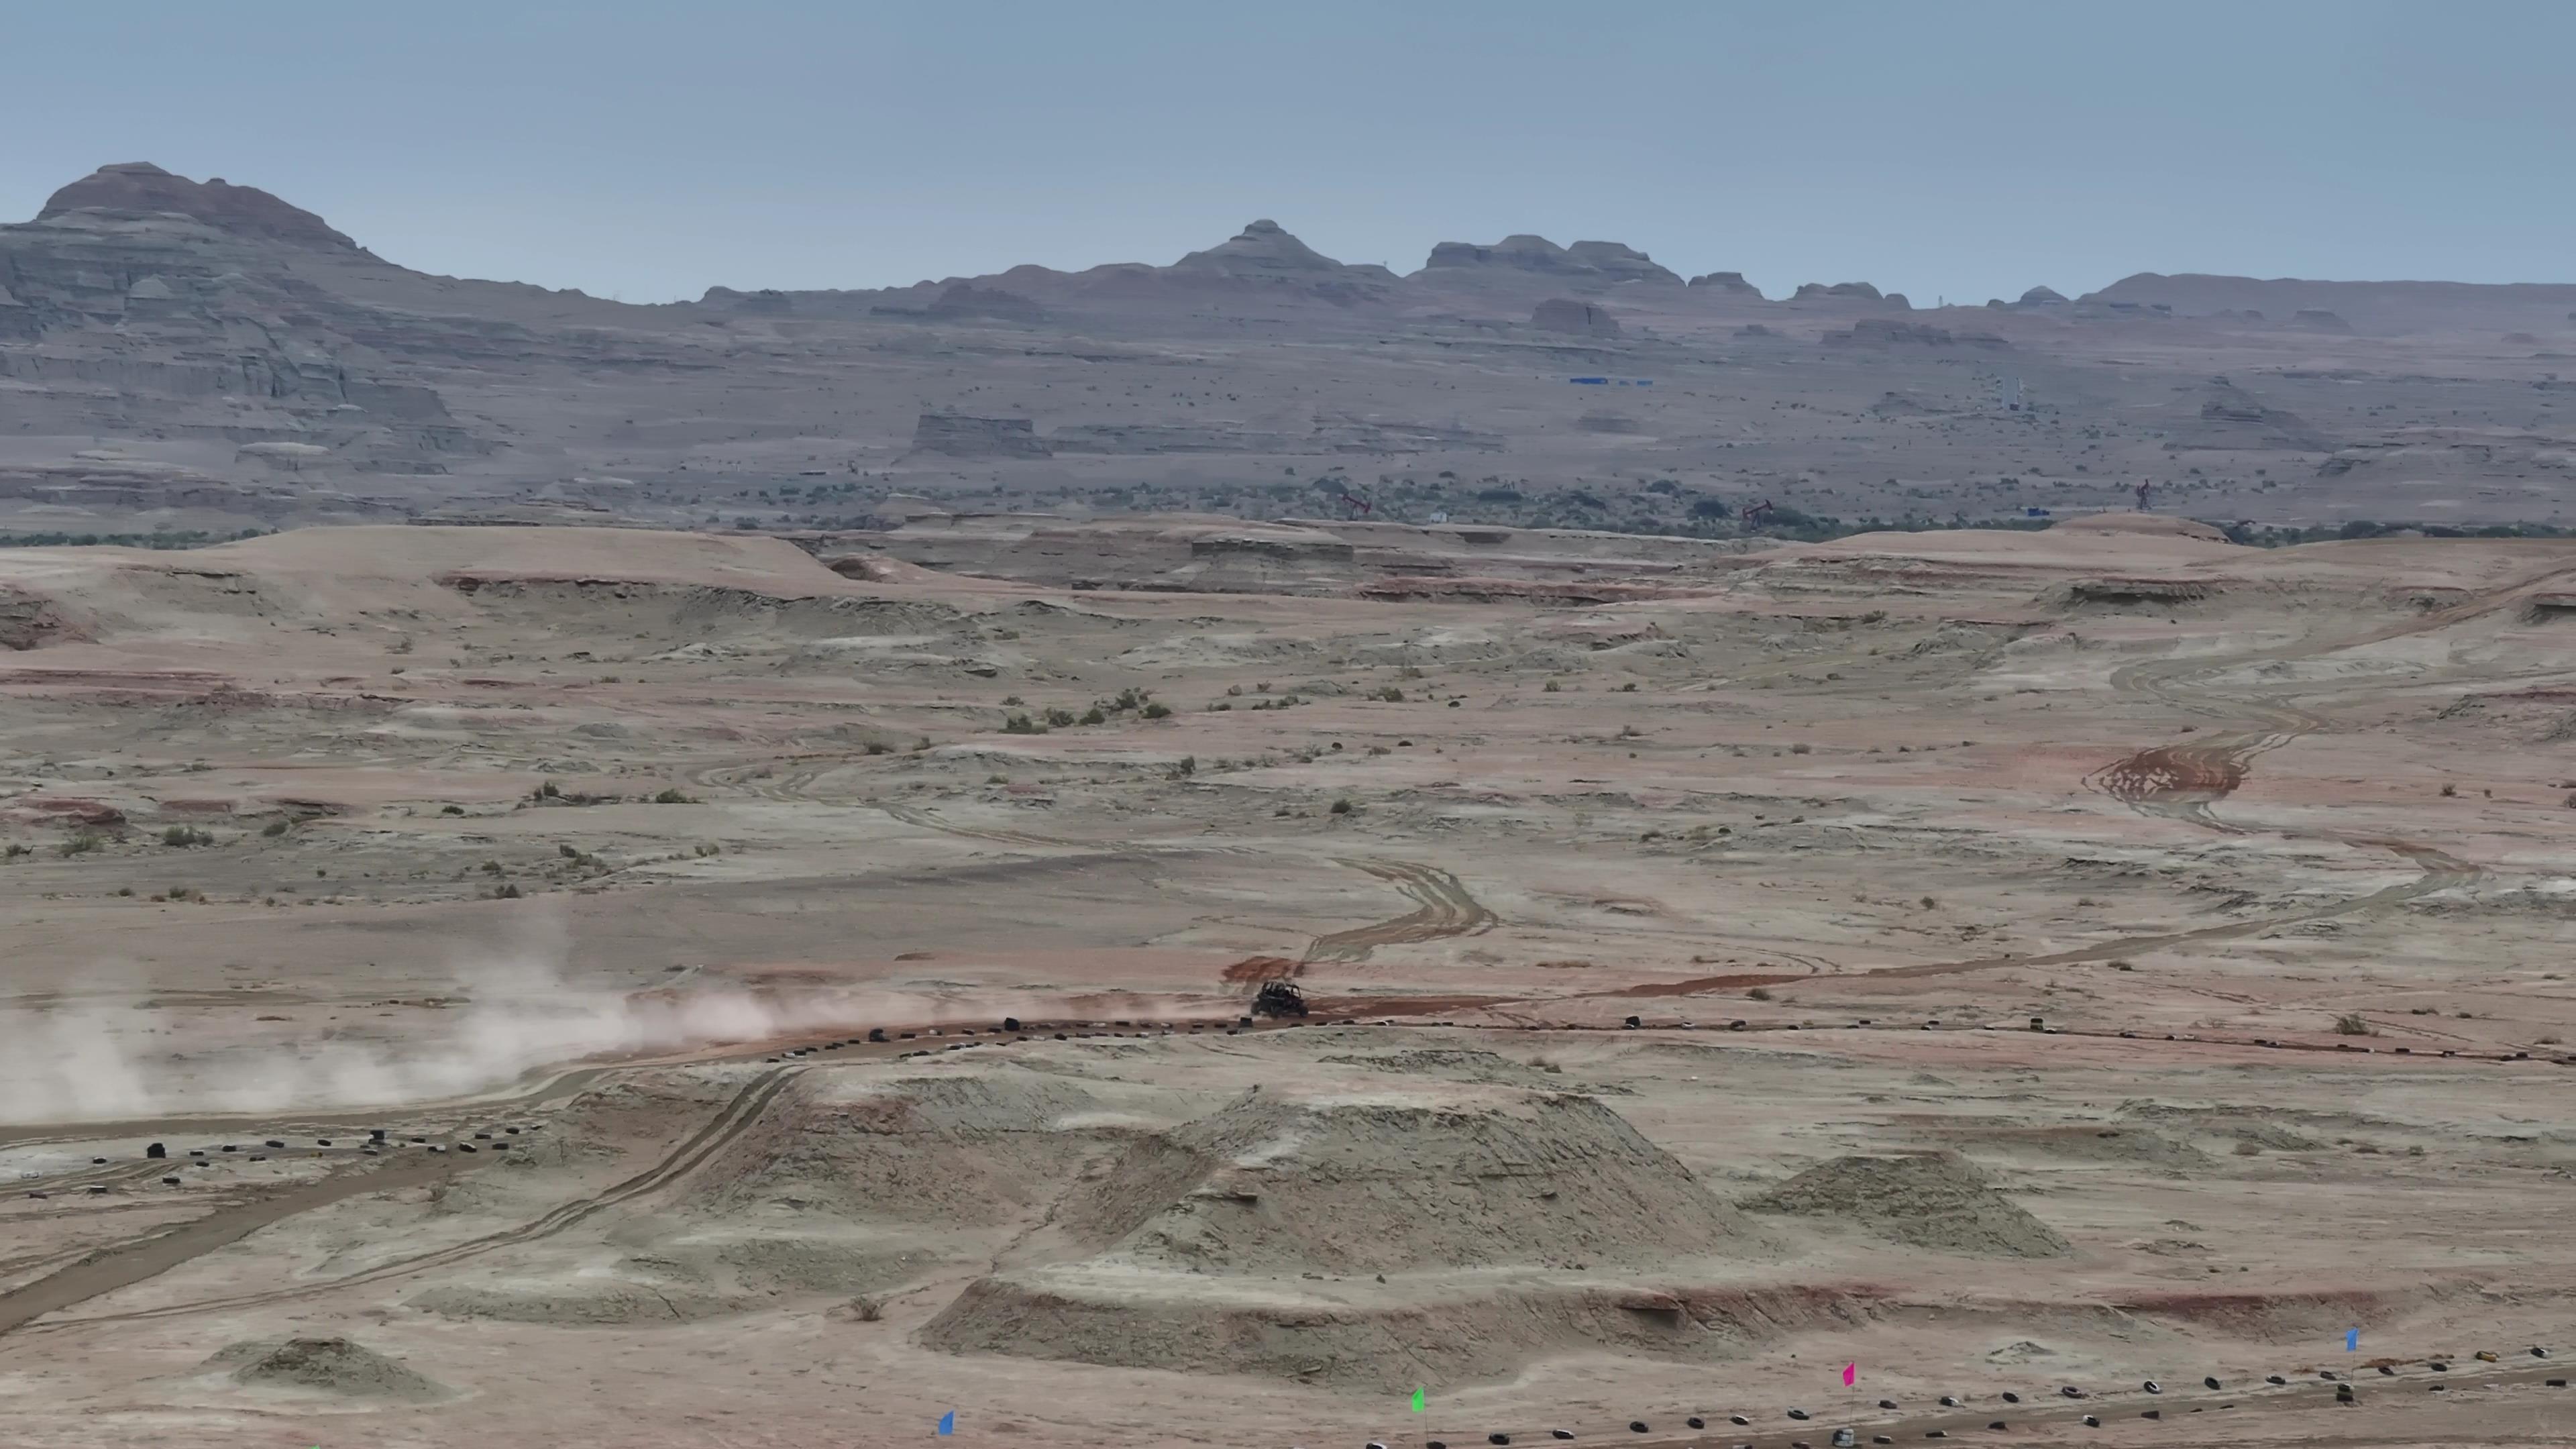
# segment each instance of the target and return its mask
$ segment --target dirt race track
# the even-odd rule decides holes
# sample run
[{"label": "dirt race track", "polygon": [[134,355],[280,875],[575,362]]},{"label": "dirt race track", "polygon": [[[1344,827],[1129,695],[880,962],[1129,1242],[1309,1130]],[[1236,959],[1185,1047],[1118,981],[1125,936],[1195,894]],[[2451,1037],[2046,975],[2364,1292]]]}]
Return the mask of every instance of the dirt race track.
[{"label": "dirt race track", "polygon": [[[2019,535],[1881,535],[1633,571],[1582,540],[1583,587],[1128,594],[909,568],[849,578],[781,541],[626,530],[350,528],[177,552],[0,551],[0,589],[59,624],[0,676],[0,1172],[0,1440],[48,1449],[169,1443],[795,1446],[913,1439],[954,1409],[958,1438],[999,1444],[1280,1446],[1615,1442],[1649,1448],[1858,1444],[2543,1445],[2576,1437],[2576,1239],[2558,1228],[2576,1157],[2576,629],[2562,609],[2576,544],[2396,538],[2257,551],[2131,517]],[[1137,530],[1065,525],[1048,567],[1115,576]],[[1284,979],[1313,1014],[1247,1022],[1253,990]],[[1572,542],[1524,529],[1511,546],[1534,571]]]}]

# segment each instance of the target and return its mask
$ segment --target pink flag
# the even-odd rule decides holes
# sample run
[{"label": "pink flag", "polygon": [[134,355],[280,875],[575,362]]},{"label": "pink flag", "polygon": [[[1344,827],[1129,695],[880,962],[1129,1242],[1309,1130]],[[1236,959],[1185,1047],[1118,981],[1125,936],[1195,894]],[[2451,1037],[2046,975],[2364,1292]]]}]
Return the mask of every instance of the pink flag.
[{"label": "pink flag", "polygon": [[1842,1375],[1844,1386],[1849,1387],[1854,1385],[1856,1378],[1856,1362],[1846,1366]]}]

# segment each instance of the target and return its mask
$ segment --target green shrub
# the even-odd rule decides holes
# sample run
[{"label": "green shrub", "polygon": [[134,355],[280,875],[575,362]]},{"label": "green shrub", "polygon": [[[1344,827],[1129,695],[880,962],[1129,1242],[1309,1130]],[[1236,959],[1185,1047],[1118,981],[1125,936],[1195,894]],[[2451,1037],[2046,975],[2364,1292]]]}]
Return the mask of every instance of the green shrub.
[{"label": "green shrub", "polygon": [[1035,722],[1027,714],[1014,714],[1007,717],[1003,726],[1003,732],[1007,734],[1032,735],[1046,733],[1046,727]]},{"label": "green shrub", "polygon": [[1144,718],[1155,720],[1166,718],[1172,714],[1172,710],[1166,705],[1160,702],[1150,702],[1144,706],[1141,712]]},{"label": "green shrub", "polygon": [[211,833],[198,828],[182,825],[176,825],[166,828],[161,837],[162,843],[168,847],[182,848],[212,844],[215,838]]},{"label": "green shrub", "polygon": [[675,787],[667,787],[652,796],[652,803],[666,804],[697,803]]},{"label": "green shrub", "polygon": [[1353,802],[1346,797],[1336,799],[1330,807],[1330,813],[1336,815],[1347,815],[1353,812]]}]

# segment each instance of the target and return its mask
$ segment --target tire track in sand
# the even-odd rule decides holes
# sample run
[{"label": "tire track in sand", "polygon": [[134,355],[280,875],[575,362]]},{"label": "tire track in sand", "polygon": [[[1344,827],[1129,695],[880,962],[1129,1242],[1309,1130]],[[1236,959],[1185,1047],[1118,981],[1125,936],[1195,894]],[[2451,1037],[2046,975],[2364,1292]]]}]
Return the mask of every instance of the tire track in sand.
[{"label": "tire track in sand", "polygon": [[[1377,946],[1434,940],[1490,930],[1498,919],[1451,873],[1429,865],[1385,858],[1335,857],[1334,863],[1385,881],[1417,905],[1414,911],[1382,922],[1314,937],[1296,965],[1316,963],[1365,961]],[[1154,853],[1210,853],[1258,855],[1269,854],[1256,846],[1083,840],[955,824],[924,808],[881,804],[876,807],[898,821],[962,837],[1012,845]]]},{"label": "tire track in sand", "polygon": [[1337,858],[1336,862],[1391,884],[1397,891],[1418,903],[1416,910],[1392,920],[1315,937],[1300,960],[1300,966],[1321,961],[1357,962],[1366,960],[1377,946],[1420,942],[1485,932],[1498,919],[1469,893],[1455,875],[1435,867],[1383,858]]},{"label": "tire track in sand", "polygon": [[153,1308],[29,1325],[33,1319],[164,1273],[285,1219],[352,1196],[418,1184],[465,1170],[462,1160],[446,1153],[411,1159],[394,1168],[330,1179],[297,1191],[222,1210],[162,1234],[108,1250],[0,1297],[0,1336],[15,1330],[44,1333],[90,1325],[150,1320],[208,1311],[246,1308],[303,1298],[447,1266],[490,1251],[556,1234],[597,1213],[651,1193],[685,1176],[745,1131],[803,1068],[781,1068],[760,1075],[741,1089],[707,1123],[650,1168],[595,1195],[564,1203],[530,1223],[330,1280]]}]

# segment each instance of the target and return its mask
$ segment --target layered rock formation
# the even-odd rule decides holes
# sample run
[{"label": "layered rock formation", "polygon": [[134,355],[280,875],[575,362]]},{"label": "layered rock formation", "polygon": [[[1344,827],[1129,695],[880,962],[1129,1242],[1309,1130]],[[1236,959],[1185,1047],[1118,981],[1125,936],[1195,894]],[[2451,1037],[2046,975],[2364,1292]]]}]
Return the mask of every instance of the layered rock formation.
[{"label": "layered rock formation", "polygon": [[1233,279],[1300,284],[1333,283],[1370,288],[1397,280],[1386,268],[1372,265],[1349,266],[1318,253],[1270,219],[1254,220],[1234,237],[1217,246],[1186,254],[1168,270],[1172,272],[1213,274]]},{"label": "layered rock formation", "polygon": [[1602,338],[1617,337],[1621,332],[1620,324],[1604,310],[1592,304],[1570,299],[1557,298],[1540,303],[1533,311],[1530,325],[1541,330]]},{"label": "layered rock formation", "polygon": [[1563,248],[1541,236],[1516,233],[1491,246],[1447,241],[1434,246],[1419,279],[1438,273],[1495,274],[1525,273],[1546,277],[1609,283],[1636,281],[1682,283],[1680,276],[1653,262],[1648,255],[1618,242],[1582,240]]},{"label": "layered rock formation", "polygon": [[322,218],[257,188],[232,186],[220,177],[200,184],[145,162],[111,164],[54,192],[36,216],[40,222],[80,209],[129,214],[174,213],[236,235],[267,239],[304,247],[360,250],[352,239],[327,225]]},{"label": "layered rock formation", "polygon": [[1758,288],[1749,283],[1740,272],[1727,271],[1709,273],[1691,278],[1686,285],[1692,289],[1750,300],[1762,300],[1762,295]]},{"label": "layered rock formation", "polygon": [[1856,300],[1876,303],[1886,300],[1882,293],[1873,285],[1866,282],[1846,282],[1831,285],[1815,283],[1801,284],[1793,294],[1792,301]]}]

